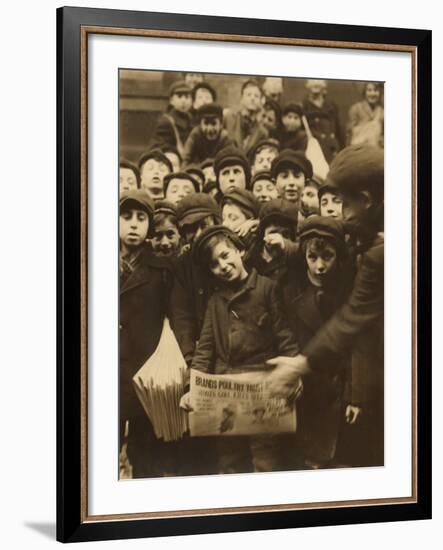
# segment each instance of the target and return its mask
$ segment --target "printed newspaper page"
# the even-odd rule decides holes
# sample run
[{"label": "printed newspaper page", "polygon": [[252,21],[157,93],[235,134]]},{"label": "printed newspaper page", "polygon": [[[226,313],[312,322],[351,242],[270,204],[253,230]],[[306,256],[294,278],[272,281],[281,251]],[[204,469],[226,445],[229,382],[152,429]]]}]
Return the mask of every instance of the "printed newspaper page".
[{"label": "printed newspaper page", "polygon": [[191,368],[190,389],[191,394],[190,403],[193,411],[189,413],[189,426],[191,436],[228,435],[248,435],[291,432],[296,432],[296,413],[294,405],[289,406],[286,399],[269,397],[266,380],[268,374],[263,372],[221,375],[210,375]]}]

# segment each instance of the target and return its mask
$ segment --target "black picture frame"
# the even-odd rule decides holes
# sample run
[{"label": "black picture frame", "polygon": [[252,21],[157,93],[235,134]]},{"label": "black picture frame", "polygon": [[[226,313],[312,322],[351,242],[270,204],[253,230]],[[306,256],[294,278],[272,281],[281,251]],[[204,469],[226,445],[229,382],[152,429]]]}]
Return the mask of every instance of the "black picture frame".
[{"label": "black picture frame", "polygon": [[[57,541],[69,542],[286,528],[426,519],[431,517],[431,190],[431,31],[406,29],[250,19],[99,9],[64,7],[57,11],[57,278]],[[85,480],[82,464],[86,454],[83,437],[86,383],[84,371],[80,368],[86,350],[86,330],[83,312],[87,301],[86,279],[87,267],[83,246],[86,237],[83,214],[87,206],[87,196],[82,189],[82,134],[85,122],[82,118],[81,60],[82,52],[82,29],[90,27],[148,30],[177,33],[204,33],[237,36],[271,37],[276,40],[324,41],[325,45],[337,43],[360,44],[362,48],[377,44],[394,50],[398,47],[407,47],[415,52],[416,115],[414,136],[416,149],[415,169],[416,181],[415,303],[416,309],[414,332],[416,344],[416,441],[416,497],[414,502],[396,502],[384,504],[241,513],[198,514],[181,517],[155,517],[147,519],[90,520],[84,515],[85,495],[81,487]]]}]

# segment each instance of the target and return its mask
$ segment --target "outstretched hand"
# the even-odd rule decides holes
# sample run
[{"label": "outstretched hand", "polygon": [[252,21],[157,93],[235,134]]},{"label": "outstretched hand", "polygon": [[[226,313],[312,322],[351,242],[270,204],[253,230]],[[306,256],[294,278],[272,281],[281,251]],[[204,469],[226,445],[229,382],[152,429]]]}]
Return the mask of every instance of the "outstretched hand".
[{"label": "outstretched hand", "polygon": [[271,396],[288,398],[293,393],[295,389],[300,383],[300,377],[309,373],[310,371],[307,358],[300,354],[294,357],[287,357],[281,356],[268,360],[266,364],[274,368],[268,375],[267,380],[269,389]]}]

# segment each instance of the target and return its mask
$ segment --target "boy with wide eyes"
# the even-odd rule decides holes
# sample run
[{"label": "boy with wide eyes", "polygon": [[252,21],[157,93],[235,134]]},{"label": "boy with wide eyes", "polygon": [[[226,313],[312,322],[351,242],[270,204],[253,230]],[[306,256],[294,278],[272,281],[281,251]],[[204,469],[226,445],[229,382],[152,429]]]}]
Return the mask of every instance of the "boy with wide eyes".
[{"label": "boy with wide eyes", "polygon": [[284,150],[273,160],[271,168],[271,177],[275,180],[278,193],[281,198],[298,205],[300,204],[301,194],[306,182],[312,178],[313,174],[313,168],[311,163],[301,151]]},{"label": "boy with wide eyes", "polygon": [[[282,305],[274,282],[257,274],[255,270],[248,271],[243,262],[244,251],[242,243],[234,233],[224,226],[214,226],[205,230],[196,240],[194,253],[197,262],[217,282],[217,288],[209,301],[201,334],[191,367],[204,372],[219,374],[250,372],[263,372],[265,359],[277,350],[283,355],[293,357],[297,352],[297,343],[282,314]],[[217,437],[215,442],[218,461],[218,473],[235,473],[249,471],[275,471],[281,469],[282,457],[287,449],[288,437],[280,433],[270,436],[239,436],[232,438]],[[189,393],[182,397],[182,407],[189,408]]]},{"label": "boy with wide eyes", "polygon": [[160,476],[165,469],[170,470],[174,467],[159,457],[164,449],[161,442],[156,438],[151,424],[134,390],[132,379],[135,374],[155,350],[159,342],[167,309],[172,282],[172,274],[166,263],[154,256],[146,239],[152,236],[153,228],[154,203],[143,189],[123,192],[119,200],[120,215],[119,219],[120,263],[120,333],[119,338],[120,350],[119,388],[120,448],[125,440],[126,427],[128,427],[127,442],[127,454],[135,478]]},{"label": "boy with wide eyes", "polygon": [[325,183],[319,187],[318,194],[319,201],[320,207],[320,215],[326,217],[330,217],[334,218],[338,220],[342,220],[342,205],[343,203],[342,198],[337,188],[327,183]]},{"label": "boy with wide eyes", "polygon": [[164,179],[164,191],[166,200],[172,203],[176,206],[185,196],[199,192],[199,184],[189,173],[185,172],[169,173]]},{"label": "boy with wide eyes", "polygon": [[139,161],[139,168],[141,180],[141,188],[154,200],[160,200],[164,198],[164,177],[172,172],[172,165],[170,161],[163,152],[157,149],[142,155]]},{"label": "boy with wide eyes", "polygon": [[213,158],[223,148],[233,143],[229,137],[227,131],[223,129],[223,111],[221,106],[213,103],[202,105],[197,111],[196,115],[198,124],[191,132],[186,142],[184,150],[184,164],[187,165],[194,163],[199,164],[208,158]]},{"label": "boy with wide eyes", "polygon": [[137,167],[128,161],[122,160],[119,166],[119,188],[120,194],[126,191],[134,190],[140,187],[140,173]]},{"label": "boy with wide eyes", "polygon": [[214,169],[220,193],[223,195],[235,188],[240,189],[248,189],[250,180],[250,168],[248,160],[246,156],[241,150],[234,146],[230,145],[219,152],[215,158],[214,163]]}]

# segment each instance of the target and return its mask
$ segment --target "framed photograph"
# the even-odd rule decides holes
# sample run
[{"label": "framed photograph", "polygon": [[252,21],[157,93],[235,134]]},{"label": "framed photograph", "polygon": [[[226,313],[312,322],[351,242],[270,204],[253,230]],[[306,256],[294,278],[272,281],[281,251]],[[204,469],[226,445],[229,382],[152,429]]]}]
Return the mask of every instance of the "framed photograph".
[{"label": "framed photograph", "polygon": [[431,518],[431,31],[81,8],[57,9],[58,227],[57,540],[67,542],[421,519]]}]

